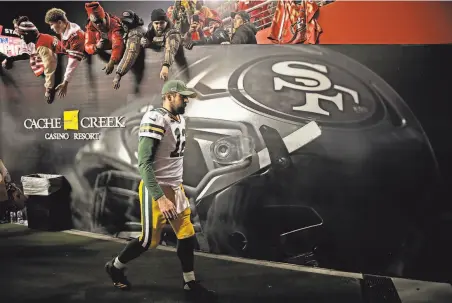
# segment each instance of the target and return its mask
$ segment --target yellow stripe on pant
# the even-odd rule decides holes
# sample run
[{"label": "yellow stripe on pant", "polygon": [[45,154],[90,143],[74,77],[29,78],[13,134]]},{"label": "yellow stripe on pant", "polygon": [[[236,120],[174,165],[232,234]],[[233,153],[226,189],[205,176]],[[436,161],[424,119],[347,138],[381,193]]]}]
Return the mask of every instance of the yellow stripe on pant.
[{"label": "yellow stripe on pant", "polygon": [[[142,232],[139,238],[140,242],[145,249],[157,247],[160,241],[162,230],[167,221],[160,210],[157,202],[152,197],[148,190],[144,185],[142,180],[139,185],[139,195],[141,215]],[[191,237],[195,234],[194,228],[191,222],[191,211],[188,206],[176,219],[169,222],[171,225],[178,239],[183,239]],[[181,189],[183,190],[182,184]]]}]

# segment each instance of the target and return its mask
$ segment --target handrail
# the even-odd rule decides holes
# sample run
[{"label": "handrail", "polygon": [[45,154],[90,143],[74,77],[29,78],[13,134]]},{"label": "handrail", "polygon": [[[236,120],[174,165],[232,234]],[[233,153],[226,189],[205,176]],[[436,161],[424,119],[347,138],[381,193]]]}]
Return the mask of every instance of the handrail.
[{"label": "handrail", "polygon": [[[250,8],[245,11],[249,13],[256,9],[260,8],[268,4],[274,3],[278,2],[274,0],[268,0],[264,2]],[[222,19],[223,23],[231,20],[231,17],[226,17],[228,18]]]},{"label": "handrail", "polygon": [[[272,0],[268,0],[246,10],[246,12],[250,13],[254,11],[267,5],[270,7],[265,10],[259,12],[255,15],[262,17],[257,18],[253,15],[253,24],[255,24],[257,30],[261,30],[271,26],[274,15],[276,10],[276,6],[278,1]],[[222,20],[224,29],[232,33],[232,17],[227,17]],[[270,12],[269,15],[263,15],[268,12]],[[270,20],[269,22],[263,20]]]},{"label": "handrail", "polygon": [[[277,0],[268,0],[246,10],[246,12],[250,13],[258,9],[268,5],[268,9],[258,12],[254,17],[254,23],[258,31],[270,27],[273,21],[273,18],[275,14],[277,5],[279,1]],[[232,20],[230,16],[223,19],[223,28],[230,32],[232,31]],[[334,2],[333,0],[314,0],[319,7],[324,6]],[[262,16],[262,15],[266,13],[270,11],[270,15]],[[256,16],[261,16],[257,19]]]}]

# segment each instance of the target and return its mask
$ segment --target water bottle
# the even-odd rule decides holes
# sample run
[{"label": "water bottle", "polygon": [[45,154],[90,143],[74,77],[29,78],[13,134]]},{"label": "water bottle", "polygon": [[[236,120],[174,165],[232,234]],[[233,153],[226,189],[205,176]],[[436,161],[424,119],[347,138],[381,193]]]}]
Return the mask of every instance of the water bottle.
[{"label": "water bottle", "polygon": [[10,214],[11,223],[15,223],[16,221],[16,213],[15,211],[11,211]]},{"label": "water bottle", "polygon": [[18,211],[17,214],[17,221],[19,224],[23,224],[23,218],[22,211]]}]

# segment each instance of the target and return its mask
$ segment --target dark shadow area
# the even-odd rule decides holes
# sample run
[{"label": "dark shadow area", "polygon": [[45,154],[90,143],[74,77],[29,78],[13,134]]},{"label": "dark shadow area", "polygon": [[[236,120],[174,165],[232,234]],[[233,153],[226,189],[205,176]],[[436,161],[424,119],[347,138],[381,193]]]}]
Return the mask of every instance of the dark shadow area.
[{"label": "dark shadow area", "polygon": [[[71,195],[72,189],[67,179],[61,176],[54,186],[57,187],[54,192],[51,192],[47,195],[30,195],[26,203],[28,220],[28,224],[31,228],[39,230],[52,231],[68,230],[73,228],[73,219],[71,207]],[[29,177],[39,178],[40,177],[37,174],[28,176]],[[54,182],[51,179],[50,182]]]},{"label": "dark shadow area", "polygon": [[[174,252],[156,250],[145,254],[140,258],[130,264],[129,277],[135,283],[131,292],[121,292],[114,289],[104,271],[104,263],[123,247],[123,244],[110,242],[57,232],[30,231],[26,227],[8,224],[0,226],[0,285],[3,300],[17,302],[48,302],[53,299],[62,302],[156,302],[185,302],[181,286],[182,279],[179,262]],[[287,302],[330,302],[334,296],[334,302],[345,303],[362,303],[359,281],[355,279],[334,277],[310,273],[296,272],[200,257],[196,257],[197,278],[209,287],[216,290],[220,296],[218,302],[275,302],[283,300]]]}]

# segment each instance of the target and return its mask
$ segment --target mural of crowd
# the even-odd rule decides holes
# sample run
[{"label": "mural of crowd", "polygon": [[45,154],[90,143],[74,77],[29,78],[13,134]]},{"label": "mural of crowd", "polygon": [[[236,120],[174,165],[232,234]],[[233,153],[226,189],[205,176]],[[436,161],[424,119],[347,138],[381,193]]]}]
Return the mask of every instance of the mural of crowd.
[{"label": "mural of crowd", "polygon": [[[16,60],[30,60],[31,69],[37,77],[44,76],[45,98],[48,103],[53,103],[56,94],[64,98],[73,73],[79,64],[86,56],[99,54],[106,61],[105,74],[111,74],[116,67],[116,76],[113,82],[114,89],[120,88],[120,80],[130,70],[140,66],[140,52],[144,47],[166,52],[160,76],[164,80],[168,78],[169,68],[174,62],[184,64],[183,48],[190,50],[196,45],[217,44],[257,44],[256,33],[261,29],[271,27],[270,39],[279,44],[285,36],[290,35],[288,43],[316,43],[321,29],[314,17],[319,7],[326,4],[322,1],[238,1],[213,2],[209,5],[201,1],[176,1],[165,11],[158,8],[151,13],[151,22],[146,28],[141,17],[135,12],[130,10],[124,11],[120,17],[105,11],[99,2],[86,3],[85,8],[89,21],[85,28],[68,20],[65,11],[57,8],[50,9],[45,16],[45,21],[58,36],[42,34],[27,16],[21,16],[13,21],[14,33],[21,38],[11,37],[4,37],[0,54],[0,61],[5,69],[11,69]],[[63,81],[55,86],[55,74],[58,54],[68,55],[68,61]],[[112,52],[104,55],[106,50]]]},{"label": "mural of crowd", "polygon": [[[49,104],[60,105],[56,100],[77,93],[76,71],[83,72],[85,62],[95,56],[95,64],[102,64],[102,68],[96,67],[100,79],[108,80],[108,85],[101,84],[107,96],[126,91],[128,80],[122,78],[129,73],[133,74],[135,94],[143,90],[143,66],[152,60],[145,61],[143,54],[148,50],[159,52],[156,62],[157,69],[151,69],[154,76],[150,82],[163,84],[179,75],[170,67],[177,66],[179,73],[190,62],[198,62],[204,56],[202,45],[218,45],[213,55],[228,59],[231,66],[240,66],[242,61],[262,60],[286,49],[276,60],[285,59],[291,46],[272,48],[259,47],[260,55],[247,54],[247,58],[239,58],[239,49],[245,49],[250,46],[231,48],[220,46],[239,44],[262,44],[259,35],[265,31],[265,39],[275,44],[317,44],[322,31],[322,21],[318,22],[317,13],[322,6],[328,5],[331,1],[175,1],[172,5],[147,11],[127,9],[115,14],[98,2],[76,3],[74,9],[82,10],[87,23],[73,22],[62,8],[49,8],[42,18],[54,33],[45,34],[38,23],[29,16],[20,16],[11,21],[15,36],[1,37],[0,70],[6,69],[8,74],[23,75],[23,68],[27,68],[30,77],[38,77],[45,87],[43,99]],[[0,166],[0,197],[15,204],[15,210],[22,208],[26,197],[10,177],[5,166]],[[276,258],[318,266],[312,250],[296,259],[291,255],[270,249],[268,255],[259,255],[259,258],[272,259]],[[228,240],[242,251],[243,234],[236,232]],[[305,217],[314,217],[312,226],[318,227],[323,224],[314,211],[304,208]],[[251,252],[247,256],[256,257],[252,254],[261,249],[248,244]],[[342,262],[324,257],[318,262]],[[364,108],[358,108],[353,114],[366,114]],[[30,69],[25,64],[19,65],[16,61],[29,61]],[[218,244],[218,253],[227,251]],[[129,103],[123,111],[133,111]],[[4,210],[0,209],[0,220],[5,216]],[[198,72],[195,67],[191,69],[192,76]],[[333,72],[331,77],[344,80]],[[276,97],[270,101],[276,104],[280,99]],[[11,161],[5,164],[9,167],[15,166]],[[214,230],[223,230],[222,226],[215,226]],[[150,14],[150,23],[143,21]],[[60,64],[60,57],[65,57],[64,64]],[[45,106],[50,112],[54,106]],[[330,247],[325,246],[324,251],[331,251]],[[318,254],[317,245],[312,245]],[[310,55],[304,54],[305,61]],[[411,188],[406,188],[407,192],[412,192]],[[386,197],[389,205],[392,200]],[[200,70],[209,70],[203,66]],[[229,50],[229,57],[224,54]],[[414,129],[421,129],[415,124]]]}]

